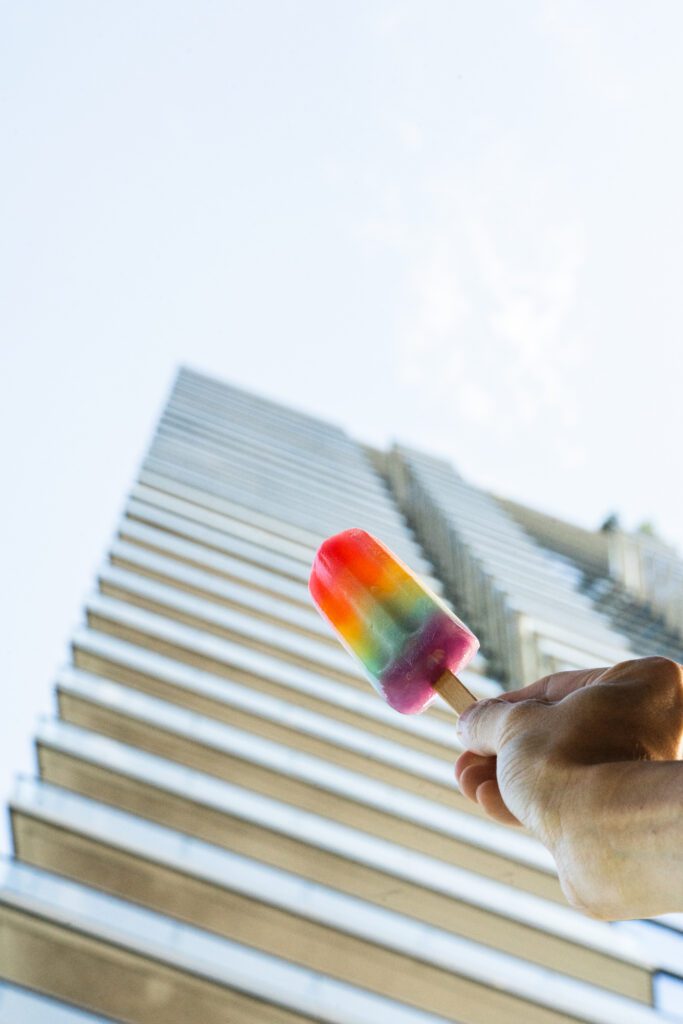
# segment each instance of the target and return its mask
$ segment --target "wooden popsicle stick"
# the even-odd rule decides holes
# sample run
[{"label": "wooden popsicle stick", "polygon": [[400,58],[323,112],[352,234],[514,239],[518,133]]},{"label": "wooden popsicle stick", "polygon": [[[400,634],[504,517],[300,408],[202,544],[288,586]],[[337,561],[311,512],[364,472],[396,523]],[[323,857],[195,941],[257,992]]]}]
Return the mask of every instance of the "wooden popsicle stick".
[{"label": "wooden popsicle stick", "polygon": [[433,685],[439,694],[459,716],[468,707],[478,699],[468,690],[455,674],[446,669]]}]

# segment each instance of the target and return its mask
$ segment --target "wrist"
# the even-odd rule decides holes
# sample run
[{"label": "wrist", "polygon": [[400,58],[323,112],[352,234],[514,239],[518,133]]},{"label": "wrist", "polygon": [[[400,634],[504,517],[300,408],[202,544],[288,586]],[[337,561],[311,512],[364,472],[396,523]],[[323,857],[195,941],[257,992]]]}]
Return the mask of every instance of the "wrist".
[{"label": "wrist", "polygon": [[683,910],[683,875],[680,864],[680,852],[683,841],[683,763],[678,761],[656,762],[637,761],[582,766],[571,770],[571,781],[565,788],[557,840],[553,850],[565,894],[572,905],[593,916],[612,920],[642,917]]}]

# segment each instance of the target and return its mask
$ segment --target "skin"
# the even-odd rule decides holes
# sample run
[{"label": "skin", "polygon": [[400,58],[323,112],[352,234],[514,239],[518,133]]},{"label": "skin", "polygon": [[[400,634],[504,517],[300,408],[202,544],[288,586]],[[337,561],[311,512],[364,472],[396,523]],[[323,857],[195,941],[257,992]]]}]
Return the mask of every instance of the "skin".
[{"label": "skin", "polygon": [[666,658],[643,658],[591,670],[555,673],[519,690],[473,704],[458,720],[458,734],[465,749],[456,762],[456,777],[463,795],[480,805],[493,820],[512,826],[524,826],[550,850],[557,865],[561,886],[569,903],[589,916],[605,920],[620,920],[683,911],[683,670],[679,664]]}]

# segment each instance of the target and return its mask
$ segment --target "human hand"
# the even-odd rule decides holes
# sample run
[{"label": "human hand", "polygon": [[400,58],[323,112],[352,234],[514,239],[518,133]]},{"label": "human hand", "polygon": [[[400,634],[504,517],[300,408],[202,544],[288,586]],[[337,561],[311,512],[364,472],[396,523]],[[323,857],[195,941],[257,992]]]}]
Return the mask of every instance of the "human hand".
[{"label": "human hand", "polygon": [[[653,845],[652,832],[675,811],[679,819],[683,790],[682,764],[656,772],[643,772],[644,762],[678,762],[683,752],[683,671],[677,663],[664,658],[643,658],[593,670],[555,673],[520,690],[472,705],[458,720],[458,734],[466,749],[456,762],[456,777],[464,796],[478,803],[495,820],[512,825],[522,824],[548,847],[557,863],[561,886],[571,904],[595,917],[624,917],[683,909],[669,905],[655,911],[649,907],[671,899],[671,890],[653,891],[671,851]],[[659,827],[658,844],[682,839]],[[643,866],[638,841],[648,853],[648,863]]]}]

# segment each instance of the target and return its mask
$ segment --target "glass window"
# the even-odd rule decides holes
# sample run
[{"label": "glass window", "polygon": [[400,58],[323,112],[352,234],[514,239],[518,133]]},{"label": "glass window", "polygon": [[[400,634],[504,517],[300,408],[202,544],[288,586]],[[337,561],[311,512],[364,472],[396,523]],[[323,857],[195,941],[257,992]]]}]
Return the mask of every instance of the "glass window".
[{"label": "glass window", "polygon": [[660,972],[653,977],[653,988],[654,1002],[657,1009],[669,1015],[671,1019],[683,1021],[683,978]]}]

